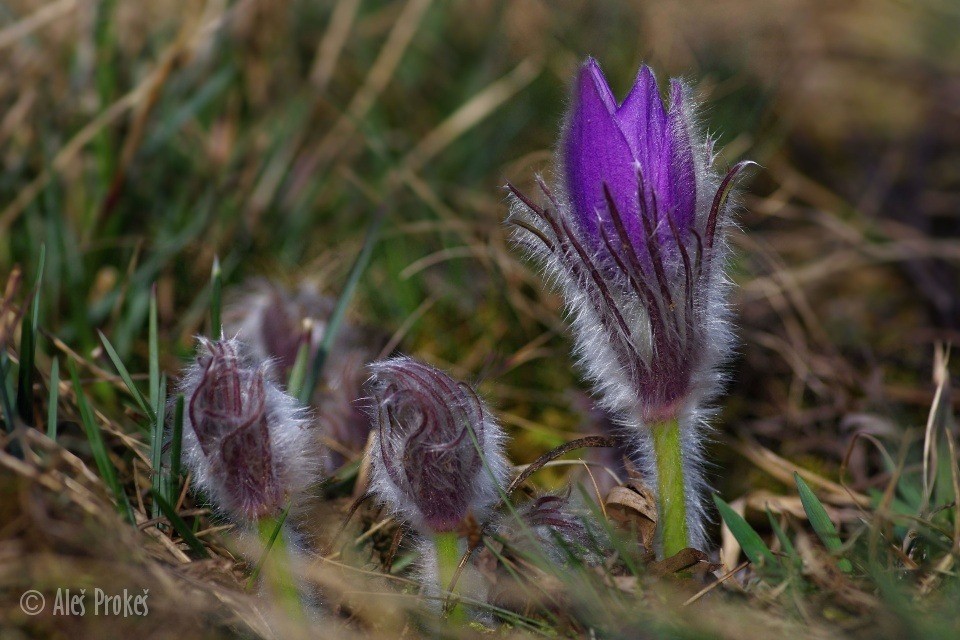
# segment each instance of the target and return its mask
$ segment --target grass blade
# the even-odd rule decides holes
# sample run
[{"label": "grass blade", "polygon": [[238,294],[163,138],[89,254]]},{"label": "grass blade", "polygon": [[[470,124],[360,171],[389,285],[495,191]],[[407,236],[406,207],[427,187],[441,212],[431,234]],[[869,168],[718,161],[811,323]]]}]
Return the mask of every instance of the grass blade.
[{"label": "grass blade", "polygon": [[770,510],[766,508],[766,512],[772,528],[782,548],[785,555],[792,559],[796,558],[796,551],[791,541]]},{"label": "grass blade", "polygon": [[4,418],[4,425],[7,432],[12,433],[16,425],[16,416],[14,408],[12,395],[13,391],[10,386],[8,378],[9,370],[9,358],[6,350],[0,351],[0,403]]},{"label": "grass blade", "polygon": [[34,401],[33,386],[33,378],[35,347],[35,333],[31,329],[33,323],[31,318],[32,314],[28,312],[22,317],[21,328],[20,359],[18,373],[18,383],[16,399],[16,407],[17,415],[23,423],[29,425],[33,425],[33,405]]},{"label": "grass blade", "polygon": [[288,393],[295,397],[299,397],[300,392],[303,387],[307,364],[312,346],[309,334],[302,340],[298,350],[294,364],[290,372],[287,388]]},{"label": "grass blade", "polygon": [[18,385],[16,403],[18,416],[27,425],[34,425],[34,392],[33,388],[36,350],[37,342],[37,328],[39,308],[39,301],[45,261],[45,247],[41,244],[38,262],[38,269],[32,293],[32,301],[22,319],[21,324],[20,360],[18,374]]},{"label": "grass blade", "polygon": [[170,467],[170,473],[168,481],[170,504],[175,505],[180,493],[180,478],[184,409],[184,396],[179,393],[176,399],[171,444]]},{"label": "grass blade", "polygon": [[40,244],[37,275],[34,286],[34,293],[31,308],[32,321],[31,326],[32,331],[36,334],[38,325],[40,293],[45,266],[46,253],[44,244]]},{"label": "grass blade", "polygon": [[375,214],[367,231],[362,248],[351,268],[347,280],[328,321],[320,344],[307,377],[298,394],[298,399],[303,406],[308,404],[321,375],[326,358],[329,353],[347,308],[359,282],[360,278],[368,264],[377,241],[385,216],[384,208],[380,208]]},{"label": "grass blade", "polygon": [[203,558],[208,558],[209,554],[204,546],[184,520],[179,515],[171,505],[155,488],[151,488],[150,492],[155,502],[159,507],[160,512],[167,518],[186,544],[198,555]]},{"label": "grass blade", "polygon": [[210,330],[211,335],[214,339],[218,340],[222,338],[221,309],[222,305],[222,272],[219,258],[215,255],[211,275],[211,283]]},{"label": "grass blade", "polygon": [[59,378],[59,362],[58,358],[54,357],[51,366],[48,404],[47,425],[47,434],[52,440],[56,440],[57,436],[58,420]]},{"label": "grass blade", "polygon": [[[163,443],[165,420],[165,405],[159,402],[157,410],[157,418],[151,425],[151,457],[152,473],[151,480],[152,486],[160,492],[165,493],[165,488],[164,479],[162,475]],[[166,386],[166,377],[162,376],[159,384],[158,392],[161,398],[165,392]],[[154,505],[154,509],[153,518],[158,515],[156,502]]]},{"label": "grass blade", "polygon": [[156,295],[156,285],[154,284],[151,289],[149,305],[148,335],[149,347],[149,394],[150,404],[159,415],[159,403],[163,401],[163,396],[160,392],[159,353],[158,340],[157,304]]},{"label": "grass blade", "polygon": [[[289,501],[282,514],[275,521],[271,519],[267,519],[260,523],[261,537],[266,540],[264,549],[255,567],[248,580],[247,587],[249,589],[254,585],[272,548],[276,542],[282,530],[283,525],[288,515],[291,505]],[[265,534],[270,533],[269,537]]]},{"label": "grass blade", "polygon": [[[831,552],[837,554],[841,551],[842,546],[838,532],[822,504],[807,484],[798,473],[794,471],[794,478],[804,510],[814,530],[825,546]],[[839,565],[842,571],[847,572],[852,571],[852,564],[846,558],[840,558]]]},{"label": "grass blade", "polygon": [[67,364],[72,380],[82,424],[87,435],[95,462],[106,484],[114,494],[118,508],[127,520],[132,524],[135,520],[130,503],[119,482],[114,465],[110,460],[101,431],[88,404],[82,388],[76,366],[72,360],[68,360]]},{"label": "grass blade", "polygon": [[103,333],[98,330],[99,335],[107,353],[118,373],[144,415],[148,417],[153,424],[157,421],[157,417],[156,413],[144,397],[139,389],[134,383],[128,371],[113,346]]},{"label": "grass blade", "polygon": [[750,561],[758,567],[774,569],[779,566],[772,552],[756,531],[727,503],[714,493],[713,499],[724,521]]}]

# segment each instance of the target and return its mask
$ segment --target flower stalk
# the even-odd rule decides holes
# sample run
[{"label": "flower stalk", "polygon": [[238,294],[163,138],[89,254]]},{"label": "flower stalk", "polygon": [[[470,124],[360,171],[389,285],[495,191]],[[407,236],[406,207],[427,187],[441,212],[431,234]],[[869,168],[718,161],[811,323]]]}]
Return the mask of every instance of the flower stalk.
[{"label": "flower stalk", "polygon": [[[459,534],[455,532],[438,532],[433,535],[433,543],[437,561],[439,585],[442,591],[448,590],[456,575],[462,554]],[[451,621],[458,622],[464,621],[466,617],[464,609],[457,599],[457,590],[455,586],[447,601],[452,603],[448,610],[448,616]]]},{"label": "flower stalk", "polygon": [[571,105],[560,141],[553,186],[536,179],[543,196],[539,201],[508,185],[514,203],[508,221],[516,227],[515,241],[542,264],[547,278],[558,284],[568,307],[578,360],[605,408],[625,429],[638,466],[658,492],[661,527],[657,552],[661,558],[687,547],[706,547],[704,444],[711,402],[717,397],[725,377],[720,367],[729,355],[733,337],[727,318],[726,234],[732,223],[734,205],[729,196],[737,176],[749,163],[741,162],[722,175],[714,166],[713,142],[698,129],[689,88],[674,78],[665,103],[652,70],[644,65],[628,95],[618,103],[596,61],[588,58],[575,80]]},{"label": "flower stalk", "polygon": [[278,517],[262,517],[257,524],[258,534],[264,550],[248,582],[248,589],[259,583],[260,578],[264,589],[272,594],[281,607],[285,615],[294,619],[301,620],[304,613],[301,595],[291,569],[291,548],[286,521],[290,506]]},{"label": "flower stalk", "polygon": [[[490,411],[471,387],[424,363],[404,357],[375,362],[369,367],[373,375],[367,386],[371,397],[369,408],[374,424],[375,437],[371,445],[372,490],[383,503],[412,526],[419,535],[423,565],[422,578],[425,591],[431,596],[442,596],[453,584],[465,545],[460,533],[470,518],[482,521],[489,516],[502,492],[509,470],[502,451],[504,433]],[[469,593],[472,598],[482,599],[482,594],[475,593],[461,576],[454,588],[454,598]],[[462,604],[455,603],[449,614],[454,620],[465,620],[466,613]]]},{"label": "flower stalk", "polygon": [[683,449],[681,440],[680,423],[676,418],[650,425],[654,447],[657,468],[658,524],[658,533],[664,558],[672,556],[688,546],[689,534],[687,522],[686,493],[683,465]]}]

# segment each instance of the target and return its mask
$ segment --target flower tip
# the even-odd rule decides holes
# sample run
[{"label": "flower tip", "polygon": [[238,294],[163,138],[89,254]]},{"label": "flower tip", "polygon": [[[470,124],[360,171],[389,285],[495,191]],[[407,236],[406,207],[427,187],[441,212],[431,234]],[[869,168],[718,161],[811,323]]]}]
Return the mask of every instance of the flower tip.
[{"label": "flower tip", "polygon": [[685,83],[678,78],[672,78],[670,81],[670,95],[669,100],[670,109],[671,114],[675,112],[679,113],[687,96],[687,88]]},{"label": "flower tip", "polygon": [[616,100],[601,68],[594,58],[588,57],[582,66],[577,78],[576,97],[578,103],[582,106],[594,100],[599,99],[611,115],[615,113],[617,108]]},{"label": "flower tip", "polygon": [[643,64],[638,71],[635,84],[642,84],[645,86],[650,86],[657,87],[656,75],[652,68],[648,64]]}]

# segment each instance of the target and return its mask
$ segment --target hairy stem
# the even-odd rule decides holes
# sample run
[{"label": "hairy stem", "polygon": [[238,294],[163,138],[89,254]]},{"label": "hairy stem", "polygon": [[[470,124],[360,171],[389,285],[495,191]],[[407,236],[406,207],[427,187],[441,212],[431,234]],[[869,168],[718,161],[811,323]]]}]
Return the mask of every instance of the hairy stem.
[{"label": "hairy stem", "polygon": [[259,576],[263,577],[263,587],[290,617],[298,620],[303,619],[302,600],[290,564],[290,554],[294,551],[289,544],[288,533],[283,523],[287,514],[286,510],[280,518],[267,517],[260,520],[258,524],[259,535],[265,549],[251,578],[251,583],[256,581]]},{"label": "hairy stem", "polygon": [[659,522],[658,526],[663,558],[674,555],[689,545],[689,539],[686,512],[686,496],[679,421],[674,419],[651,424],[657,469]]},{"label": "hairy stem", "polygon": [[[434,542],[437,560],[439,584],[441,593],[445,593],[450,587],[457,570],[460,561],[461,553],[459,545],[459,535],[455,532],[435,533]],[[465,614],[462,605],[455,600],[453,606],[449,610],[449,620],[456,622],[465,620]]]}]

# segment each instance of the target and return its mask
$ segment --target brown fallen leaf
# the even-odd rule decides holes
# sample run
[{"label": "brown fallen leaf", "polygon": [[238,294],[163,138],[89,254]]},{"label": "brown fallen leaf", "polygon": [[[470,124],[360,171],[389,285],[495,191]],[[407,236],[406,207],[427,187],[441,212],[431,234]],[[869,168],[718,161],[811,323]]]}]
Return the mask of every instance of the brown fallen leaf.
[{"label": "brown fallen leaf", "polygon": [[716,571],[721,565],[710,562],[706,553],[693,548],[686,548],[671,557],[651,563],[648,568],[651,574],[659,577],[683,571],[689,571],[694,574],[701,574]]},{"label": "brown fallen leaf", "polygon": [[657,514],[656,501],[650,489],[638,479],[630,479],[623,485],[614,488],[608,493],[605,503],[606,510],[610,520],[622,528],[635,531],[644,547],[649,550],[653,550],[657,523]]}]

